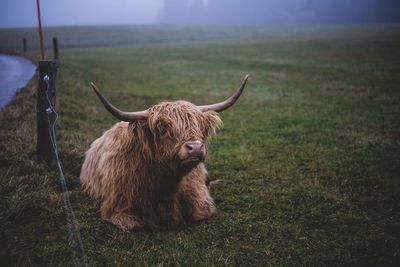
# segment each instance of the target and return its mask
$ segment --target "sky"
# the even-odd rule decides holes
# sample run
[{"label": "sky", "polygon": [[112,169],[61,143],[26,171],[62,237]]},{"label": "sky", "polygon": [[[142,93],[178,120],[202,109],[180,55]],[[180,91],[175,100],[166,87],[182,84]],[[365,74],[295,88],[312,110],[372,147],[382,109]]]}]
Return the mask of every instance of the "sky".
[{"label": "sky", "polygon": [[[78,25],[165,24],[265,24],[272,23],[276,24],[283,23],[400,23],[400,0],[111,0],[40,0],[43,26]],[[36,6],[36,0],[0,0],[0,28],[19,27],[31,27],[37,25]]]},{"label": "sky", "polygon": [[[75,25],[87,25],[142,24],[153,24],[157,22],[158,15],[163,4],[163,0],[90,0],[40,0],[42,23],[46,26]],[[0,0],[0,27],[16,27],[37,26],[36,0]]]}]

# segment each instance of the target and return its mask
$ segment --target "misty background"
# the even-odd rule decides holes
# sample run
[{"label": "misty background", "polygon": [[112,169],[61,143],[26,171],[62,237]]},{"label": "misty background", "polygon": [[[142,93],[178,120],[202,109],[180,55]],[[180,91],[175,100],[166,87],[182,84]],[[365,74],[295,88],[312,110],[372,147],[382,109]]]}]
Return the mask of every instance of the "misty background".
[{"label": "misty background", "polygon": [[[141,1],[121,0],[108,1],[104,0],[41,0],[42,21],[45,26],[79,25],[118,25],[141,24],[239,24],[243,25],[313,23],[400,23],[400,0],[394,0],[145,0]],[[4,28],[11,27],[31,27],[37,25],[36,8],[36,1],[30,0],[15,0],[11,1],[0,1],[0,27]]]},{"label": "misty background", "polygon": [[297,23],[395,23],[400,21],[400,0],[210,0],[206,1],[198,0],[165,0],[163,8],[160,12],[159,22],[177,24],[183,23],[194,24],[268,24]]}]

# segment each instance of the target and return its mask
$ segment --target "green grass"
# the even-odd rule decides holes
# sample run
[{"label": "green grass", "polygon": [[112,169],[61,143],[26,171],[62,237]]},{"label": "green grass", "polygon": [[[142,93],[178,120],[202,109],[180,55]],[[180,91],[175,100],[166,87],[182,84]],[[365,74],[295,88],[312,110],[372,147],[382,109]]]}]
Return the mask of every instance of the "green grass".
[{"label": "green grass", "polygon": [[[92,266],[171,265],[196,266],[323,266],[390,266],[399,261],[400,247],[400,74],[400,32],[397,27],[380,27],[348,30],[345,34],[333,33],[289,36],[278,38],[230,39],[201,42],[183,42],[176,36],[160,43],[151,41],[132,44],[122,42],[119,46],[111,40],[108,47],[89,40],[86,49],[73,45],[61,50],[57,101],[60,117],[57,128],[59,147],[73,205],[90,262]],[[100,219],[98,207],[80,191],[79,173],[84,153],[91,142],[116,122],[104,109],[87,84],[93,80],[117,106],[127,110],[142,109],[164,100],[184,99],[200,104],[222,100],[236,89],[245,73],[251,74],[251,79],[243,96],[233,108],[221,114],[224,126],[212,143],[206,163],[212,179],[223,179],[223,184],[212,191],[219,213],[208,222],[175,231],[124,233]],[[34,83],[29,88],[18,95],[14,102],[1,113],[0,175],[0,258],[10,265],[64,266],[72,264],[58,176],[55,167],[48,168],[35,162],[35,106]],[[154,32],[173,31],[169,28],[156,28]],[[103,40],[98,34],[95,40]]]},{"label": "green grass", "polygon": [[[373,32],[380,34],[398,32],[398,25],[318,25],[298,24],[297,25],[235,26],[236,27],[219,25],[211,26],[164,25],[143,26],[91,26],[73,27],[69,26],[59,27],[47,27],[43,28],[44,36],[44,44],[50,51],[53,37],[59,38],[59,45],[61,49],[69,48],[96,47],[123,45],[157,44],[183,42],[192,42],[210,40],[229,40],[259,38],[274,38],[308,36],[331,35],[354,35],[355,31],[359,35]],[[38,50],[39,46],[39,36],[37,27],[31,28],[18,28],[14,29],[0,28],[0,50],[22,50],[22,42],[23,38],[27,38],[27,46],[29,51]]]}]

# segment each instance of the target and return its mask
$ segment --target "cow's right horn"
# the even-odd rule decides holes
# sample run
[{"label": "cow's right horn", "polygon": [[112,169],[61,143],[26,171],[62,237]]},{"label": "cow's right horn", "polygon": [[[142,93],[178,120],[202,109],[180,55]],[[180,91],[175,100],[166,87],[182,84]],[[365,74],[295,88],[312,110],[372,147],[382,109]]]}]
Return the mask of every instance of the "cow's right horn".
[{"label": "cow's right horn", "polygon": [[238,90],[232,95],[224,101],[217,103],[209,105],[198,106],[200,110],[204,112],[208,111],[212,111],[221,112],[229,108],[230,107],[237,101],[244,89],[247,81],[249,77],[248,73],[243,80]]},{"label": "cow's right horn", "polygon": [[148,114],[147,110],[135,112],[125,112],[120,110],[111,104],[99,91],[93,82],[92,81],[91,85],[93,89],[107,110],[114,116],[118,119],[122,121],[131,122],[138,120],[143,120],[147,119],[148,115]]}]

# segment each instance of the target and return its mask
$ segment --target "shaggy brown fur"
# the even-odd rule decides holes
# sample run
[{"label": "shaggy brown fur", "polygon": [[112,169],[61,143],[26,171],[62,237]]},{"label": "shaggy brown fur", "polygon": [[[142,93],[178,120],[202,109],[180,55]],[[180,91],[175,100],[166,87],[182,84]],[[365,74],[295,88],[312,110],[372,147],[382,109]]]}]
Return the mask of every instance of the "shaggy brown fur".
[{"label": "shaggy brown fur", "polygon": [[200,161],[193,161],[181,150],[185,143],[190,141],[199,140],[205,144],[215,132],[222,123],[217,113],[213,111],[201,112],[197,106],[185,101],[165,102],[154,106],[148,110],[148,119],[131,122],[119,122],[91,144],[90,148],[87,152],[82,168],[80,177],[84,191],[93,198],[100,201],[102,218],[111,222],[126,231],[144,227],[150,228],[163,227],[173,228],[181,225],[186,218],[193,221],[199,221],[209,218],[216,211],[213,200],[205,183],[206,170],[202,162],[205,156]]}]

